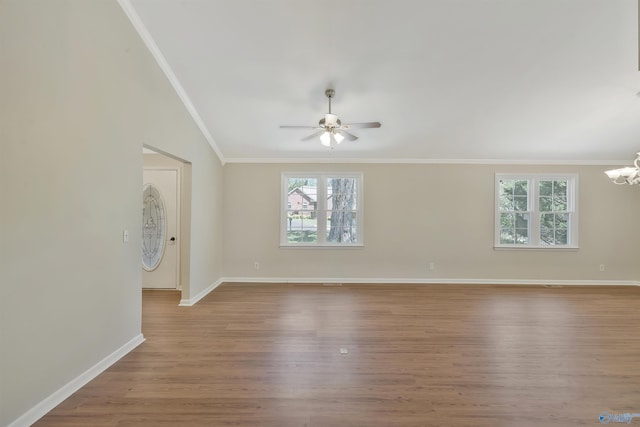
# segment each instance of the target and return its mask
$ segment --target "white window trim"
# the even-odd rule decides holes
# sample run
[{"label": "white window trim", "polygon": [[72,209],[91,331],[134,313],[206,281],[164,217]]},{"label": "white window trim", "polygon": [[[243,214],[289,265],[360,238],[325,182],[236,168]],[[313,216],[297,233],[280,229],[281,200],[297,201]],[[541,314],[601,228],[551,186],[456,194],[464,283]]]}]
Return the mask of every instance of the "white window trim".
[{"label": "white window trim", "polygon": [[[281,205],[280,216],[281,220],[280,233],[280,247],[293,248],[329,248],[333,249],[348,248],[356,248],[364,246],[364,206],[363,202],[364,184],[364,180],[363,173],[331,172],[283,172],[281,175]],[[326,182],[327,178],[354,178],[357,180],[356,203],[357,208],[356,211],[356,230],[358,238],[358,242],[354,243],[337,243],[327,242],[325,233],[318,230],[317,236],[318,240],[316,243],[307,242],[301,243],[290,243],[287,239],[288,220],[287,216],[288,186],[288,178],[309,178],[317,180],[318,190],[316,210],[317,214],[317,224],[322,224],[326,223],[326,205],[327,197]]]},{"label": "white window trim", "polygon": [[[578,178],[577,174],[518,173],[495,173],[494,216],[494,249],[539,250],[551,251],[558,250],[579,250],[578,220],[579,216],[578,207]],[[550,180],[564,180],[568,180],[567,191],[567,207],[571,217],[568,232],[569,245],[546,245],[540,243],[539,198],[539,181]],[[499,180],[525,180],[529,181],[528,208],[531,218],[529,224],[529,244],[500,244],[500,208],[499,204],[500,190]]]}]

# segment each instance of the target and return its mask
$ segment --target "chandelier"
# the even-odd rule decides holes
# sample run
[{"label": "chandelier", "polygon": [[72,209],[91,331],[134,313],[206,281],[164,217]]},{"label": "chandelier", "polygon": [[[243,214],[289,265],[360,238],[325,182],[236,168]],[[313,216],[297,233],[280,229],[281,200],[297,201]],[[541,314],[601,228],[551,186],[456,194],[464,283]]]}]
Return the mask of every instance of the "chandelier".
[{"label": "chandelier", "polygon": [[640,185],[640,152],[639,152],[634,162],[634,167],[627,167],[611,170],[605,172],[607,176],[611,179],[613,183],[618,184]]}]

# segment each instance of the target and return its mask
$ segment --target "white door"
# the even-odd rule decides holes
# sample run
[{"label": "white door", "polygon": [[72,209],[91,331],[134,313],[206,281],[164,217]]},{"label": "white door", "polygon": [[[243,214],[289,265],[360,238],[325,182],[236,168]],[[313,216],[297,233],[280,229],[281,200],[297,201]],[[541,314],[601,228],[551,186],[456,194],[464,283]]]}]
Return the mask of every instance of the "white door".
[{"label": "white door", "polygon": [[142,284],[143,288],[155,288],[174,289],[179,288],[179,246],[178,242],[179,218],[178,170],[168,170],[144,169],[143,174],[144,185],[143,190],[143,271]]}]

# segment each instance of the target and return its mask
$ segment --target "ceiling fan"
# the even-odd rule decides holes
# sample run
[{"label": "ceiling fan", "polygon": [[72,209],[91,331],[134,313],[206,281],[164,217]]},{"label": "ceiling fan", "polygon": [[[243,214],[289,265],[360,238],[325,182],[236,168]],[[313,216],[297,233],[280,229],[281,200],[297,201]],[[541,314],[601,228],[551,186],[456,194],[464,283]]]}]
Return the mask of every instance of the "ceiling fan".
[{"label": "ceiling fan", "polygon": [[382,123],[376,122],[355,123],[347,124],[342,124],[337,115],[331,113],[331,100],[335,94],[334,89],[326,89],[325,94],[329,101],[329,110],[319,122],[317,126],[290,126],[284,125],[279,128],[308,129],[313,129],[317,131],[308,136],[301,139],[302,141],[306,141],[316,137],[320,137],[321,144],[333,149],[336,145],[341,143],[345,138],[350,141],[358,140],[358,136],[346,131],[353,128],[380,128]]}]

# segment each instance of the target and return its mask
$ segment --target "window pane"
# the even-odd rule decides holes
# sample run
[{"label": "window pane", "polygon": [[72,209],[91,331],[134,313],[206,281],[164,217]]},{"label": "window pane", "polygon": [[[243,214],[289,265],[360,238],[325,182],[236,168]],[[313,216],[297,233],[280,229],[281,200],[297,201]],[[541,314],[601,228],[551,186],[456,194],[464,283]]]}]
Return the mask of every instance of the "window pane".
[{"label": "window pane", "polygon": [[524,228],[528,229],[528,225],[529,215],[527,214],[515,214],[515,227],[518,228]]},{"label": "window pane", "polygon": [[568,245],[568,234],[569,214],[555,214],[555,225],[556,226],[555,233],[555,244],[562,245]]},{"label": "window pane", "polygon": [[568,243],[568,234],[566,229],[563,230],[560,229],[556,230],[556,239],[555,243],[559,245],[567,245]]},{"label": "window pane", "polygon": [[550,197],[552,196],[553,188],[553,181],[540,181],[539,186],[539,194],[542,196],[546,196]]},{"label": "window pane", "polygon": [[500,195],[503,196],[508,196],[506,195],[512,196],[513,194],[514,181],[512,180],[501,180],[499,181],[500,185]]},{"label": "window pane", "polygon": [[541,227],[554,228],[554,220],[555,214],[549,213],[547,214],[541,214],[540,216],[541,220],[540,218]]},{"label": "window pane", "polygon": [[552,210],[555,211],[567,211],[567,201],[566,197],[558,196],[553,198],[553,203]]},{"label": "window pane", "polygon": [[314,231],[287,231],[287,243],[317,243],[317,233]]},{"label": "window pane", "polygon": [[515,243],[515,239],[514,230],[512,229],[501,229],[500,232],[500,243],[503,244],[513,244]]},{"label": "window pane", "polygon": [[553,181],[554,183],[553,189],[554,193],[554,196],[567,198],[567,193],[568,181],[564,180],[560,180],[558,181]]},{"label": "window pane", "polygon": [[529,214],[506,214],[504,213],[500,215],[500,244],[527,244],[529,240]]},{"label": "window pane", "polygon": [[352,178],[329,178],[327,181],[327,191],[328,195],[327,202],[327,210],[353,210],[357,209],[356,202],[356,179]]},{"label": "window pane", "polygon": [[540,181],[539,186],[540,196],[539,200],[540,204],[540,212],[567,211],[567,180],[547,180],[545,181]]},{"label": "window pane", "polygon": [[287,179],[287,186],[288,192],[286,201],[287,205],[287,243],[313,243],[317,242],[317,179],[301,177],[293,177]]},{"label": "window pane", "polygon": [[528,244],[529,239],[528,238],[528,229],[522,229],[516,228],[516,234],[515,239],[516,239],[515,243],[518,244]]},{"label": "window pane", "polygon": [[541,226],[540,231],[540,240],[542,244],[551,245],[568,245],[568,231],[569,215],[565,213],[557,214],[549,213],[547,214],[541,214],[540,217]]},{"label": "window pane", "polygon": [[504,228],[513,229],[515,226],[515,214],[509,213],[501,213],[500,216],[500,226],[503,230]]},{"label": "window pane", "polygon": [[342,194],[356,194],[356,178],[342,178],[328,177],[327,182],[328,194],[330,195],[335,193]]},{"label": "window pane", "polygon": [[357,215],[356,211],[327,211],[327,224],[326,228],[327,236],[327,242],[338,243],[357,243]]},{"label": "window pane", "polygon": [[527,244],[529,240],[529,214],[515,214],[515,244]]},{"label": "window pane", "polygon": [[514,181],[514,194],[517,195],[526,196],[528,193],[528,181],[524,180],[517,180],[519,181]]},{"label": "window pane", "polygon": [[528,209],[527,196],[515,196],[514,201],[514,206],[516,211],[527,211]]},{"label": "window pane", "polygon": [[554,219],[554,214],[541,214],[540,239],[541,244],[554,244],[555,239],[554,234],[555,234]]},{"label": "window pane", "polygon": [[553,198],[550,196],[541,196],[539,199],[539,203],[540,207],[539,208],[541,212],[547,212],[552,210],[552,206]]},{"label": "window pane", "polygon": [[295,211],[309,210],[310,211],[316,210],[317,206],[317,180],[308,178],[289,178],[287,182],[288,187],[287,204],[288,209]]},{"label": "window pane", "polygon": [[289,210],[287,213],[288,226],[287,231],[287,241],[290,243],[296,243],[317,242],[317,217],[314,212],[307,211]]},{"label": "window pane", "polygon": [[502,211],[528,211],[528,181],[524,180],[500,180],[499,185],[500,193],[499,202],[500,204],[499,209]]},{"label": "window pane", "polygon": [[356,202],[356,179],[352,178],[327,178],[327,214],[326,241],[332,243],[357,243],[357,225],[356,221],[357,215],[356,211],[357,207]]},{"label": "window pane", "polygon": [[515,210],[515,207],[513,199],[513,195],[509,194],[508,195],[504,195],[500,197],[500,210],[503,211],[511,211]]},{"label": "window pane", "polygon": [[515,214],[511,213],[500,213],[500,243],[505,244],[511,244],[515,243]]},{"label": "window pane", "polygon": [[556,214],[556,228],[561,229],[566,229],[568,228],[569,218],[569,214],[563,213],[561,214]]}]

